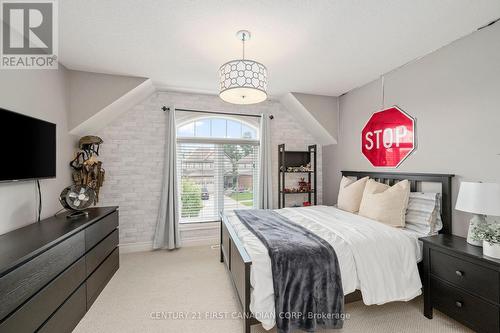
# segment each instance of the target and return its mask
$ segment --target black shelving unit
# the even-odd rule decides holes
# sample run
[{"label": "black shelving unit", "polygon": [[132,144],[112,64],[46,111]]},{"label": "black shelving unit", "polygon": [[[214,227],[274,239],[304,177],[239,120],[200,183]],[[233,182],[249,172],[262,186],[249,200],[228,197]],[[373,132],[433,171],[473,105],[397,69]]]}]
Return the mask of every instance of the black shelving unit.
[{"label": "black shelving unit", "polygon": [[[317,177],[316,173],[317,167],[317,145],[312,145],[308,146],[308,150],[304,151],[287,151],[285,148],[285,144],[280,144],[278,147],[278,166],[279,170],[278,185],[278,204],[279,208],[286,207],[286,199],[287,195],[302,195],[306,194],[309,202],[313,205],[317,205]],[[306,175],[305,179],[311,184],[311,190],[306,192],[285,192],[287,178],[286,174],[302,174]],[[311,171],[287,171],[287,167],[298,167],[302,165],[306,166],[309,162],[311,165]]]}]

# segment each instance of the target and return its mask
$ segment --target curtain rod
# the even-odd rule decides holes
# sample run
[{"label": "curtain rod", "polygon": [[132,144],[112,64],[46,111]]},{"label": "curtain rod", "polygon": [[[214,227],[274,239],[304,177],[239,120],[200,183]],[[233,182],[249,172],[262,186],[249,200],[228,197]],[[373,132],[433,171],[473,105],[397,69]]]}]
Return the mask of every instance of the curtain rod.
[{"label": "curtain rod", "polygon": [[[220,112],[212,111],[197,110],[191,109],[187,109],[177,108],[174,110],[179,111],[191,112],[204,113],[214,114],[225,115],[244,116],[247,117],[256,117],[260,118],[262,116],[260,115],[245,114],[237,113]],[[164,111],[170,110],[170,108],[163,106],[161,109]],[[269,119],[274,119],[274,118],[273,114],[269,115]]]}]

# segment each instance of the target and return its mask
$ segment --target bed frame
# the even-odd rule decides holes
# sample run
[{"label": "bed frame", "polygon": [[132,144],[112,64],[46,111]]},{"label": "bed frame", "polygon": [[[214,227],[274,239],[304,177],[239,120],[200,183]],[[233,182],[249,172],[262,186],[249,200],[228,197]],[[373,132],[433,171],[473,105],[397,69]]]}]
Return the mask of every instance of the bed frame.
[{"label": "bed frame", "polygon": [[[220,261],[224,263],[236,292],[237,298],[243,311],[242,315],[245,333],[250,333],[251,326],[260,323],[252,314],[250,310],[251,285],[250,284],[250,268],[252,264],[251,259],[239,238],[224,214],[221,214],[220,243]],[[368,176],[378,181],[392,185],[397,182],[405,179],[409,180],[412,192],[419,191],[421,183],[440,183],[442,197],[441,214],[443,223],[443,227],[440,233],[451,234],[452,226],[452,207],[451,203],[452,183],[452,179],[455,175],[446,174],[408,173],[376,172],[342,171],[343,176],[359,179]],[[362,299],[359,290],[345,296],[345,302],[348,303]]]}]

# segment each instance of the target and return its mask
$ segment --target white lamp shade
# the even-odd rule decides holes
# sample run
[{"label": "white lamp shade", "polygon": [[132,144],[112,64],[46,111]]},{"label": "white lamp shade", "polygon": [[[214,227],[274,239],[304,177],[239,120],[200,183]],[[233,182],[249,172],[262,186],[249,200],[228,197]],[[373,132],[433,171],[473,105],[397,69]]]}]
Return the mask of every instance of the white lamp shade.
[{"label": "white lamp shade", "polygon": [[478,214],[496,216],[500,216],[500,184],[496,183],[463,182],[460,185],[458,196],[455,208],[458,210]]},{"label": "white lamp shade", "polygon": [[222,65],[219,70],[219,76],[220,96],[224,101],[235,104],[254,104],[267,100],[267,70],[265,66],[253,60],[233,60]]}]

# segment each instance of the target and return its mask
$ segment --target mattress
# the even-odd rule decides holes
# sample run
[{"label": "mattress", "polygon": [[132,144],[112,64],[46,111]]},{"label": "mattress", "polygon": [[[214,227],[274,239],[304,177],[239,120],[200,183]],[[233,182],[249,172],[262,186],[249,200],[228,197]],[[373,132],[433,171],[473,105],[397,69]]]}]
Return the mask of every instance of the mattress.
[{"label": "mattress", "polygon": [[[275,211],[323,238],[333,247],[337,255],[341,273],[343,290],[345,295],[360,289],[365,304],[381,304],[392,301],[407,301],[421,294],[421,282],[418,274],[417,263],[422,257],[422,247],[417,238],[423,236],[414,231],[390,227],[378,222],[328,206],[313,206],[297,208],[286,208]],[[250,275],[251,293],[250,310],[268,331],[274,326],[274,296],[271,263],[267,250],[260,240],[242,224],[234,213],[228,213],[227,218],[252,260]]]},{"label": "mattress", "polygon": [[413,230],[402,228],[403,229],[398,229],[404,234],[414,241],[416,241],[417,247],[416,257],[417,259],[417,263],[421,262],[423,258],[423,242],[417,239],[421,238],[419,237],[424,237],[431,236],[431,235],[418,232]]}]

